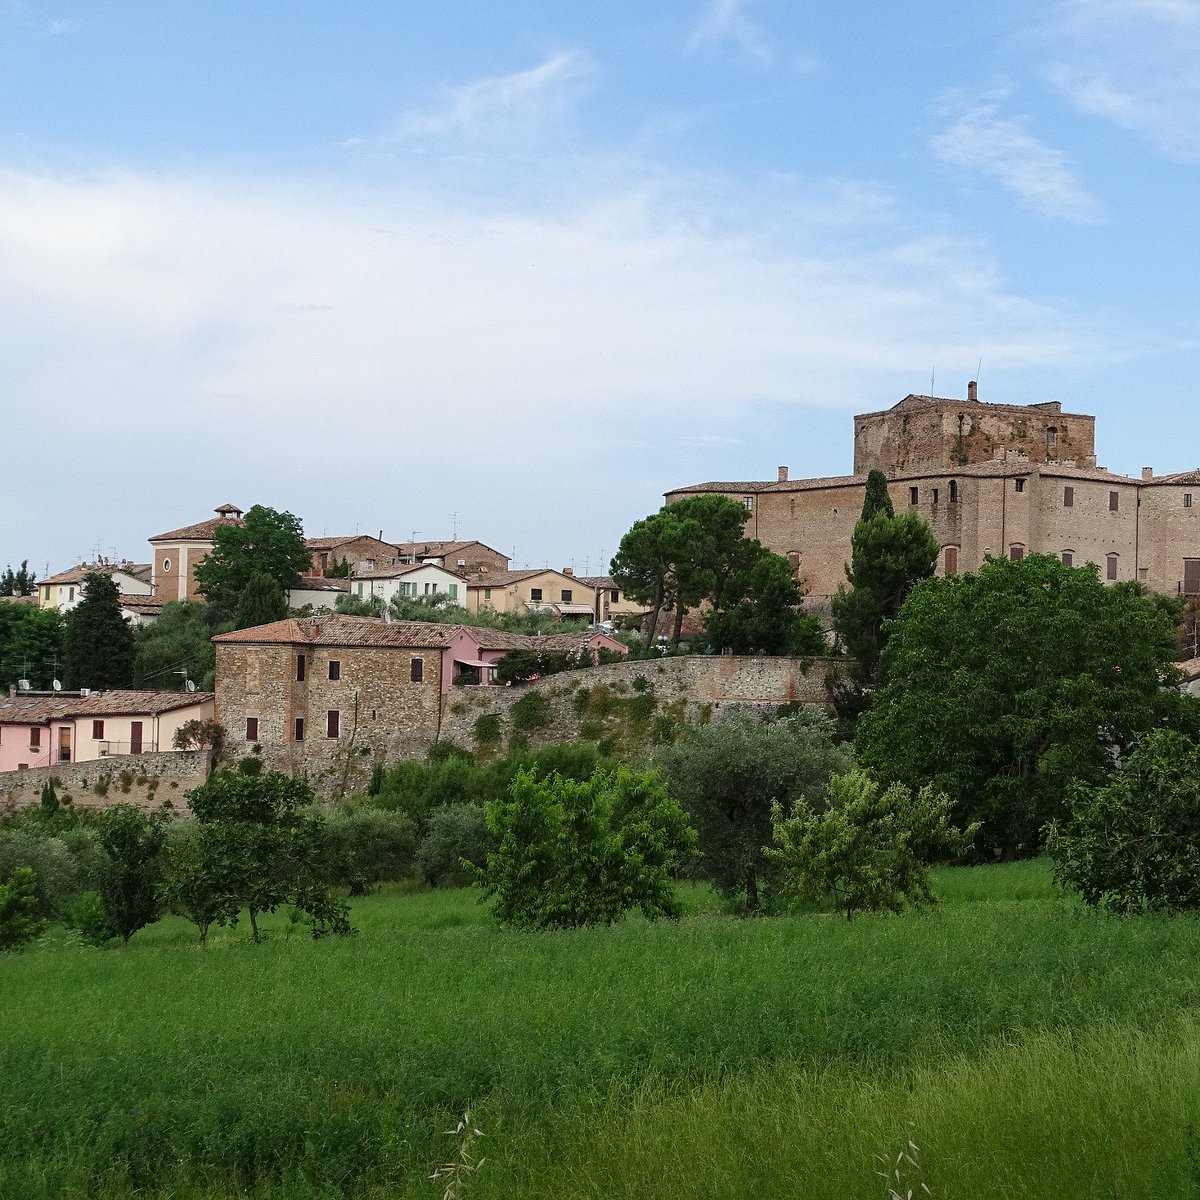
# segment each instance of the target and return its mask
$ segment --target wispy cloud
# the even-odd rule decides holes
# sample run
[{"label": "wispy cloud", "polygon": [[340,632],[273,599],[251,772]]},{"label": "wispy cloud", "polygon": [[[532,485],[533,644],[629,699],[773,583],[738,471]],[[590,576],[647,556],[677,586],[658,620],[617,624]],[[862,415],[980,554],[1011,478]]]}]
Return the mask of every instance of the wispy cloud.
[{"label": "wispy cloud", "polygon": [[535,67],[505,75],[481,79],[446,91],[436,105],[404,114],[393,131],[398,138],[455,135],[470,137],[494,136],[497,132],[534,129],[564,113],[577,93],[579,85],[595,70],[591,59],[581,51],[571,50],[552,55]]},{"label": "wispy cloud", "polygon": [[1096,223],[1101,217],[1101,204],[1081,184],[1068,157],[1061,151],[1047,145],[1028,131],[1024,122],[1001,116],[997,104],[981,104],[970,109],[930,141],[931,150],[940,161],[957,168],[980,172],[994,179],[1029,208],[1043,215],[1083,223]]},{"label": "wispy cloud", "polygon": [[731,41],[746,54],[765,63],[773,62],[774,52],[764,31],[747,13],[754,0],[706,0],[706,5],[689,38],[689,48],[695,50]]},{"label": "wispy cloud", "polygon": [[56,18],[50,20],[46,25],[46,31],[52,35],[63,35],[76,32],[81,29],[82,23],[78,20],[70,18]]},{"label": "wispy cloud", "polygon": [[1143,139],[1161,155],[1184,162],[1200,162],[1200,0],[1065,0],[1048,34],[1056,48],[1046,76],[1080,112],[1105,120]]}]

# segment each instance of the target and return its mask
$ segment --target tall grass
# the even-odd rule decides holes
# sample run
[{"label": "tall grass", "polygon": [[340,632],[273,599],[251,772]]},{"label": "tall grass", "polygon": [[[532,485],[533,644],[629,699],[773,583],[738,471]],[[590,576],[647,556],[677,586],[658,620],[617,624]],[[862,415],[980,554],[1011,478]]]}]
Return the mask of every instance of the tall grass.
[{"label": "tall grass", "polygon": [[[362,931],[353,941],[283,940],[284,920],[263,947],[228,935],[202,950],[180,922],[143,931],[123,953],[69,947],[14,956],[0,964],[0,1196],[219,1196],[434,1195],[427,1174],[445,1155],[443,1132],[468,1108],[488,1136],[488,1165],[470,1180],[467,1196],[753,1195],[881,1195],[873,1155],[895,1150],[912,1119],[930,1177],[976,1178],[1041,1157],[1071,1161],[1079,1147],[1112,1137],[1113,1154],[1135,1160],[1142,1110],[1124,1111],[1160,1078],[1162,1126],[1151,1145],[1179,1176],[1185,1121],[1197,1118],[1183,1088],[1199,1039],[1183,1015],[1200,1003],[1200,926],[1190,920],[1108,919],[1055,899],[1042,870],[1042,894],[1020,901],[986,899],[1012,867],[977,882],[939,879],[939,886],[972,894],[936,913],[846,921],[829,915],[742,922],[711,913],[704,891],[691,891],[692,916],[676,925],[631,921],[607,930],[525,935],[495,928],[470,893],[382,893],[357,902],[352,918]],[[1030,1073],[1029,1120],[1018,1101],[1022,1062]],[[1081,1098],[1111,1074],[1103,1105]],[[843,1192],[820,1177],[841,1162]],[[1061,1073],[1068,1109],[1050,1103]],[[955,1190],[936,1195],[1053,1195]],[[781,1179],[815,1179],[786,1193]],[[1122,1190],[1113,1195],[1187,1194]]]}]

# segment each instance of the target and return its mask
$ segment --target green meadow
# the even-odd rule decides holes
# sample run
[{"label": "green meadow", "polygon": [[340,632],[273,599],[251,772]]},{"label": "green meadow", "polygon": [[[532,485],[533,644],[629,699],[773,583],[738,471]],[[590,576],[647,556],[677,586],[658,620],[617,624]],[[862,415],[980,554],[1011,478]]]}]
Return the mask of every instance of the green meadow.
[{"label": "green meadow", "polygon": [[252,945],[244,928],[219,932],[201,949],[191,926],[172,917],[138,933],[126,950],[95,951],[52,933],[36,948],[0,959],[0,1197],[440,1197],[444,1186],[428,1177],[456,1148],[447,1131],[469,1107],[485,1163],[462,1185],[462,1197],[886,1197],[881,1171],[912,1140],[920,1169],[902,1163],[900,1184],[941,1197],[1200,1197],[1200,923],[1188,918],[1106,918],[1055,892],[1043,862],[939,871],[939,910],[848,921],[824,913],[745,921],[726,916],[706,890],[688,886],[683,921],[564,933],[518,933],[497,928],[471,891],[383,890],[354,902],[355,939],[314,942],[276,916],[265,944]]}]

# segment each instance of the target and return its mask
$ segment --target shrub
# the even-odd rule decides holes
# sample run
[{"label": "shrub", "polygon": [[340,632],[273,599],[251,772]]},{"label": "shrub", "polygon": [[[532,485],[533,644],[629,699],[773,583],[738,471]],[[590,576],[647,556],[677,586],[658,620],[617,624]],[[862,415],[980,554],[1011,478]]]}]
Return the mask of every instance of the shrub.
[{"label": "shrub", "polygon": [[489,713],[481,715],[476,719],[473,729],[475,739],[480,745],[489,746],[496,744],[501,740],[502,732],[501,721],[498,715]]},{"label": "shrub", "polygon": [[330,883],[348,887],[351,895],[362,895],[371,887],[383,881],[399,881],[412,874],[416,844],[416,827],[411,818],[402,812],[388,811],[373,807],[347,807],[328,813],[324,823],[324,834]]},{"label": "shrub", "polygon": [[587,719],[580,723],[578,731],[580,738],[589,741],[597,741],[603,737],[605,732],[605,725],[600,721],[592,719]]},{"label": "shrub", "polygon": [[522,732],[537,730],[549,727],[551,718],[549,700],[539,692],[528,692],[513,705],[511,714],[513,729]]},{"label": "shrub", "polygon": [[635,696],[629,701],[628,708],[630,720],[639,723],[646,723],[654,713],[656,708],[656,701],[652,692],[642,692]]},{"label": "shrub", "polygon": [[8,879],[17,868],[30,868],[34,875],[35,914],[41,919],[60,920],[66,917],[78,891],[78,867],[60,837],[44,837],[18,829],[0,831],[0,879]]},{"label": "shrub", "polygon": [[488,827],[484,810],[477,804],[459,803],[439,807],[431,813],[426,831],[417,850],[416,863],[422,875],[431,886],[449,882],[464,882],[473,876],[473,870],[484,866],[489,852],[495,849],[496,841]]},{"label": "shrub", "polygon": [[580,686],[575,692],[572,699],[572,705],[576,716],[581,717],[587,712],[588,708],[590,693],[590,689],[584,686]]},{"label": "shrub", "polygon": [[71,926],[79,931],[85,943],[95,947],[101,947],[107,944],[115,935],[109,915],[100,892],[95,890],[89,890],[82,893],[76,900],[71,910],[70,919]]},{"label": "shrub", "polygon": [[671,873],[677,858],[690,849],[694,836],[681,809],[652,774],[636,774],[624,767],[599,769],[584,783],[555,775],[542,779],[524,770],[514,779],[509,798],[487,805],[487,823],[500,844],[480,874],[486,893],[498,897],[494,912],[501,923],[543,929],[612,924],[629,908],[638,907],[649,919],[680,914]]},{"label": "shrub", "polygon": [[156,920],[159,914],[159,893],[163,875],[166,818],[159,814],[147,815],[131,804],[120,804],[104,813],[100,823],[99,838],[112,863],[100,891],[114,932],[127,944],[133,933]]},{"label": "shrub", "polygon": [[906,786],[897,783],[883,791],[866,771],[852,771],[829,779],[825,809],[820,812],[801,800],[791,817],[784,818],[778,806],[774,811],[773,845],[766,853],[780,868],[782,894],[789,899],[814,902],[830,900],[849,920],[859,911],[887,910],[898,913],[906,904],[921,905],[935,902],[927,869],[931,861],[963,853],[977,827],[963,833],[950,825],[951,800],[926,786],[914,796]]},{"label": "shrub", "polygon": [[37,937],[45,929],[46,921],[37,915],[37,903],[35,873],[30,867],[16,867],[5,882],[0,882],[0,951],[14,950]]},{"label": "shrub", "polygon": [[1048,848],[1055,863],[1057,881],[1079,892],[1087,903],[1122,912],[1149,910],[1175,911],[1200,909],[1200,745],[1177,733],[1161,729],[1137,740],[1127,759],[1100,786],[1079,786],[1071,793],[1071,818],[1051,828]]},{"label": "shrub", "polygon": [[205,944],[211,925],[232,918],[232,903],[225,892],[220,862],[222,850],[220,833],[192,818],[186,818],[175,822],[169,827],[164,856],[164,876],[161,897],[171,911],[192,922],[198,928],[201,944]]}]

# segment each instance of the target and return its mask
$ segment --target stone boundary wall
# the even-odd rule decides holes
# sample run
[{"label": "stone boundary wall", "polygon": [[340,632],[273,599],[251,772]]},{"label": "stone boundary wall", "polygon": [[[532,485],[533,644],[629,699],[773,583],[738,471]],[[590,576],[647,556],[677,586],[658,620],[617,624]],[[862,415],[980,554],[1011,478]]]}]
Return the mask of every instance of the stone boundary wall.
[{"label": "stone boundary wall", "polygon": [[652,693],[657,716],[669,715],[681,725],[723,720],[738,712],[768,713],[787,703],[813,704],[827,709],[832,704],[826,678],[841,671],[841,660],[737,656],[689,656],[622,663],[559,673],[518,687],[455,687],[449,695],[439,738],[472,749],[478,745],[476,725],[482,716],[493,716],[499,720],[502,746],[515,732],[512,709],[531,691],[544,695],[548,703],[551,723],[527,736],[531,744],[578,740],[589,715],[579,710],[576,698],[580,689],[607,688],[613,696],[628,699],[640,693]]},{"label": "stone boundary wall", "polygon": [[60,801],[69,797],[74,807],[100,811],[121,803],[132,803],[145,810],[157,809],[168,801],[175,812],[186,810],[185,792],[204,783],[208,762],[208,751],[175,751],[108,757],[92,761],[58,764],[21,771],[0,773],[0,817],[40,802],[42,788],[47,778],[52,779]]}]

